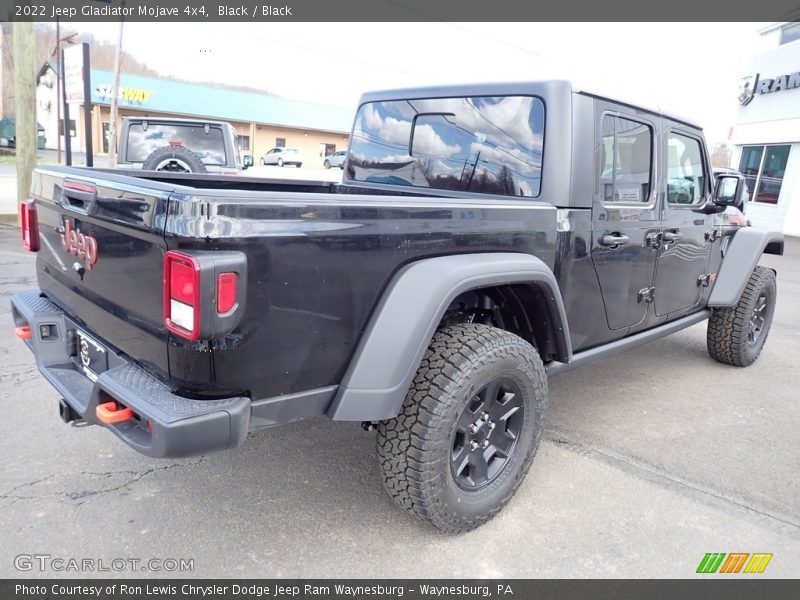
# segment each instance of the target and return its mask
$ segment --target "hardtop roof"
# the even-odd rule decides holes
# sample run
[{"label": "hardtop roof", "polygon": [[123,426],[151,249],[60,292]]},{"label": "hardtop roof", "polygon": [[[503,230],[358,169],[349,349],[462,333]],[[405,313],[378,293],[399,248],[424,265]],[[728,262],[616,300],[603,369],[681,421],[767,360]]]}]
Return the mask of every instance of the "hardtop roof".
[{"label": "hardtop roof", "polygon": [[702,131],[702,126],[696,122],[681,115],[639,102],[622,100],[614,95],[589,89],[585,89],[571,80],[548,80],[513,82],[451,84],[438,86],[382,90],[363,93],[360,103],[410,99],[440,98],[466,96],[511,95],[541,95],[558,89],[606,100],[677,121]]}]

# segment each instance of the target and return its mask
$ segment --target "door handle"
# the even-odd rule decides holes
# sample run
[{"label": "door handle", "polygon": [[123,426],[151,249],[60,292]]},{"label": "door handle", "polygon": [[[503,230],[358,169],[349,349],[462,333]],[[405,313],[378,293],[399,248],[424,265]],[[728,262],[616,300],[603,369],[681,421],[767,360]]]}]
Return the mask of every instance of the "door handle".
[{"label": "door handle", "polygon": [[616,248],[620,246],[627,245],[630,241],[630,237],[616,233],[611,234],[607,234],[601,237],[599,241],[600,245],[612,248]]},{"label": "door handle", "polygon": [[676,230],[671,231],[663,231],[663,239],[667,244],[679,241],[683,238],[683,234]]}]

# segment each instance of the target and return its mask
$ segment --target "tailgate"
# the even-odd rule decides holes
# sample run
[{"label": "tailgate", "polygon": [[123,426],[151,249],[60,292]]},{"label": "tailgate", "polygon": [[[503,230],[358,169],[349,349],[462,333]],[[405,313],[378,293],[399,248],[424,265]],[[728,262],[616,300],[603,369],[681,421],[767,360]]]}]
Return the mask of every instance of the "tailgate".
[{"label": "tailgate", "polygon": [[166,246],[163,233],[169,195],[174,186],[104,173],[93,173],[90,169],[40,168],[34,172],[33,195],[37,205],[41,246],[37,259],[37,272],[39,287],[92,335],[163,375],[168,376],[167,332],[163,322],[163,259]]}]

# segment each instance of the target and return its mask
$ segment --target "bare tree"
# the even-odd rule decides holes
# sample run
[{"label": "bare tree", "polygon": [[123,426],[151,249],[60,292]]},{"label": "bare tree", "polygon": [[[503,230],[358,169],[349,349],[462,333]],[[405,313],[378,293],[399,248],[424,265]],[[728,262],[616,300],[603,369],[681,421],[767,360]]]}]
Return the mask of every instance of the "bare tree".
[{"label": "bare tree", "polygon": [[725,143],[719,143],[715,145],[711,155],[712,167],[729,167],[732,153],[731,148]]}]

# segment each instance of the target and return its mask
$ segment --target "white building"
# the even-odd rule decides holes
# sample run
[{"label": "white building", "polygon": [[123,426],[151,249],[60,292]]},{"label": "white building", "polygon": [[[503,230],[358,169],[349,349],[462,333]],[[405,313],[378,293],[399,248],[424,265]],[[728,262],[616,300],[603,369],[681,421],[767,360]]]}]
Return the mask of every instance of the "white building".
[{"label": "white building", "polygon": [[740,108],[730,141],[735,145],[731,165],[746,175],[751,201],[747,208],[747,215],[754,226],[778,230],[790,235],[800,235],[800,23],[776,23],[759,31],[771,48],[753,58],[747,73],[743,73],[740,89]]}]

